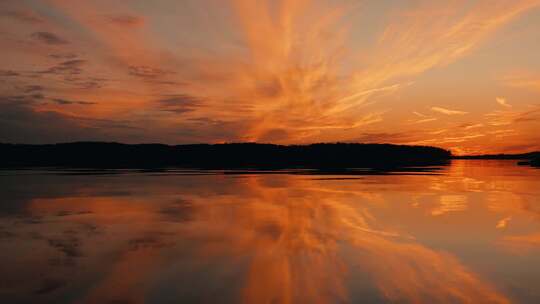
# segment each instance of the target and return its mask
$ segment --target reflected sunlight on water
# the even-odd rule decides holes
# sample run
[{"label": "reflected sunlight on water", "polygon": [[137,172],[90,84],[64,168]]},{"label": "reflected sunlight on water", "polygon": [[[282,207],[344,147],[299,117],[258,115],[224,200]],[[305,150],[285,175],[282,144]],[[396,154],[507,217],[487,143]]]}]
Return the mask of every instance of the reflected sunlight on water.
[{"label": "reflected sunlight on water", "polygon": [[516,166],[510,161],[455,161],[438,175],[370,175],[347,178],[295,174],[191,175],[130,174],[112,175],[65,175],[42,172],[3,172],[0,178],[2,201],[0,213],[0,251],[2,275],[0,279],[0,303],[382,303],[536,303],[540,301],[540,291],[537,287],[540,273],[540,170]]}]

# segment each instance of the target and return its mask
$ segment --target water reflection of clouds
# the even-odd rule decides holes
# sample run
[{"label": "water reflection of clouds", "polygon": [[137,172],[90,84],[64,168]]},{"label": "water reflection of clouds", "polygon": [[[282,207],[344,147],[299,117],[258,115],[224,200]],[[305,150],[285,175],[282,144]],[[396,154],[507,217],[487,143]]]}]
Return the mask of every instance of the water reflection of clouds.
[{"label": "water reflection of clouds", "polygon": [[524,255],[540,251],[540,233],[532,233],[534,234],[522,235],[511,235],[503,237],[499,242],[501,246],[510,252],[519,255]]},{"label": "water reflection of clouds", "polygon": [[442,215],[446,213],[453,212],[458,212],[463,211],[467,209],[467,196],[463,195],[441,195],[439,198],[439,206],[433,209],[430,213],[434,216]]},{"label": "water reflection of clouds", "polygon": [[[475,226],[449,227],[459,234],[472,228],[484,234],[483,226],[496,233],[495,224],[512,215],[512,226],[533,213],[532,222],[538,215],[519,191],[527,188],[513,184],[506,190],[513,195],[503,195],[488,188],[490,180],[472,189],[453,175],[446,178],[452,182],[441,182],[441,176],[373,176],[368,180],[318,180],[297,176],[251,176],[239,179],[221,176],[177,177],[120,177],[109,180],[113,187],[100,180],[82,179],[80,187],[66,189],[65,195],[57,188],[54,195],[41,195],[24,204],[25,211],[19,216],[4,217],[0,221],[0,255],[5,263],[6,283],[10,291],[0,290],[0,298],[20,300],[20,294],[58,302],[67,294],[76,294],[81,303],[103,303],[111,300],[141,303],[146,299],[183,299],[187,302],[213,301],[255,303],[310,303],[353,302],[366,298],[399,302],[438,302],[504,303],[511,302],[495,281],[470,260],[462,260],[454,252],[425,243],[426,235],[440,233],[444,223],[439,219],[450,214],[457,219],[472,219]],[[523,236],[511,234],[501,237],[500,244],[519,250],[538,248],[538,236],[529,225],[529,234]],[[431,182],[438,183],[441,187],[428,189]],[[362,280],[349,281],[362,274]],[[36,271],[47,275],[32,276]]]}]

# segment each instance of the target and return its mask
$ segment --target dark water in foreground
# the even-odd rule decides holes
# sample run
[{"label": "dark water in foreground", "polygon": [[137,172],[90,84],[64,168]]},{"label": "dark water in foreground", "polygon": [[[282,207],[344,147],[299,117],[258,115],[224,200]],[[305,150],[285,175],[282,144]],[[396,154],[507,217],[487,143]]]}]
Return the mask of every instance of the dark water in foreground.
[{"label": "dark water in foreground", "polygon": [[282,174],[209,175],[205,174],[135,173],[92,175],[37,171],[0,171],[0,303],[387,303],[540,303],[540,169],[514,166],[515,161],[482,161],[460,160],[434,174],[405,175],[397,174],[353,176]]}]

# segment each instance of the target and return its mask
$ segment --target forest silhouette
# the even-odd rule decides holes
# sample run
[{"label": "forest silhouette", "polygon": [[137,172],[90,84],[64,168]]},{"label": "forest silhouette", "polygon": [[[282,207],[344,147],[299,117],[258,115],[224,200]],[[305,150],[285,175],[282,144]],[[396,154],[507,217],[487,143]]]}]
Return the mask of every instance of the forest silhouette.
[{"label": "forest silhouette", "polygon": [[389,169],[402,167],[443,165],[454,159],[504,159],[525,160],[519,164],[540,166],[540,152],[520,154],[506,154],[463,156],[454,156],[450,151],[436,147],[382,144],[338,143],[322,143],[306,145],[284,145],[249,143],[169,145],[161,144],[126,144],[111,142],[76,142],[70,143],[36,145],[20,144],[0,144],[1,159],[0,166],[5,168],[28,167],[108,168],[144,168],[229,169],[258,169],[262,170],[281,169],[312,169],[329,170],[355,168]]},{"label": "forest silhouette", "polygon": [[299,145],[283,145],[248,143],[179,145],[149,144],[130,144],[95,142],[77,142],[73,143],[36,145],[13,144],[0,144],[1,155],[0,166],[5,167],[66,167],[89,168],[164,168],[168,167],[206,169],[284,169],[303,168],[326,169],[363,168],[388,168],[406,166],[440,165],[446,163],[452,156],[451,152],[440,148],[425,146],[413,146],[382,144],[356,144],[342,143]]}]

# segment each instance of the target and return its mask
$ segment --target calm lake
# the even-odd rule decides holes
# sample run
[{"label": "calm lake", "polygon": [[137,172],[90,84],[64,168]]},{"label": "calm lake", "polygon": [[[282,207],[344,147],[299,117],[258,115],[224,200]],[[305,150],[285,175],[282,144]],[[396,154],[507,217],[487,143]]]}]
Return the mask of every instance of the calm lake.
[{"label": "calm lake", "polygon": [[487,161],[457,160],[437,171],[342,176],[309,174],[302,172],[267,174],[252,172],[233,174],[188,171],[150,172],[123,171],[118,172],[52,171],[42,170],[0,171],[0,303],[388,303],[540,303],[540,169],[515,166],[516,161]]}]

